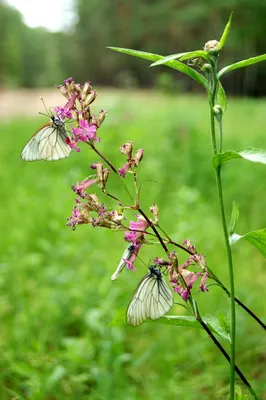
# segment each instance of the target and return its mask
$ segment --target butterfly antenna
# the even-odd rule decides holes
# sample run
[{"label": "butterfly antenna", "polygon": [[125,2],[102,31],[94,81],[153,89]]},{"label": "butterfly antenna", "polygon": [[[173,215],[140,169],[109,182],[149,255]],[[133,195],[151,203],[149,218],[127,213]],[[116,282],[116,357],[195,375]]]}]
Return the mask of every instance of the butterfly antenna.
[{"label": "butterfly antenna", "polygon": [[51,117],[51,112],[49,112],[49,110],[47,108],[43,98],[41,96],[40,98],[41,100],[47,113],[48,114],[38,113],[40,114]]}]

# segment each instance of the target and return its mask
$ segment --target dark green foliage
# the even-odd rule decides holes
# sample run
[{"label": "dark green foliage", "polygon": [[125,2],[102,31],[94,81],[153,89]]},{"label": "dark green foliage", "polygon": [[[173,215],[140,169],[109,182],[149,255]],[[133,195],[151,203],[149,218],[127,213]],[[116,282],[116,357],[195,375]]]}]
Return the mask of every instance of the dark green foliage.
[{"label": "dark green foliage", "polygon": [[[20,13],[0,1],[0,84],[7,86],[21,85],[26,86],[54,85],[70,75],[81,81],[91,80],[95,83],[133,87],[137,85],[148,87],[157,82],[160,72],[167,69],[163,66],[151,71],[146,64],[137,59],[113,53],[105,47],[110,46],[129,48],[165,55],[201,49],[208,40],[220,38],[232,11],[234,12],[231,28],[221,55],[222,66],[265,53],[265,32],[266,2],[258,0],[252,2],[245,0],[222,1],[210,0],[187,2],[179,0],[172,0],[165,2],[158,0],[115,1],[107,0],[101,2],[97,0],[76,0],[76,19],[72,28],[66,32],[54,33],[41,29],[30,29],[23,24]],[[260,95],[265,94],[266,69],[262,63],[250,68],[249,72],[242,68],[237,74],[233,72],[223,77],[223,84],[227,92],[252,95]],[[171,71],[174,80],[180,79],[185,90],[194,90],[198,88],[197,83],[177,72]]]}]

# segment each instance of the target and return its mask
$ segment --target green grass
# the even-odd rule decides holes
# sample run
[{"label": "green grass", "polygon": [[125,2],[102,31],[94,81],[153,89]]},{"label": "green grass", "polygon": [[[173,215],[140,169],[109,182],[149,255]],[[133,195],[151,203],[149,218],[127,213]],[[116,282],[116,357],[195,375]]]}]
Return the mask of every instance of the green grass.
[{"label": "green grass", "polygon": [[[1,215],[0,313],[1,317],[0,338],[1,359],[0,378],[0,399],[15,399],[53,400],[70,399],[115,400],[221,399],[228,397],[229,365],[203,331],[149,323],[145,323],[138,328],[123,326],[109,327],[110,322],[118,315],[123,315],[139,280],[146,272],[142,262],[137,262],[137,272],[124,271],[116,282],[111,282],[110,278],[125,248],[122,234],[80,225],[75,232],[65,226],[66,218],[71,214],[75,196],[69,187],[90,174],[89,164],[99,159],[83,145],[80,154],[73,153],[69,159],[51,163],[47,162],[25,163],[20,158],[20,150],[41,122],[42,117],[31,119],[10,119],[1,123],[0,171]],[[216,193],[215,178],[212,166],[207,103],[203,97],[166,97],[155,93],[139,92],[106,93],[102,88],[94,109],[107,108],[108,116],[100,131],[100,150],[119,167],[125,162],[118,148],[128,140],[133,140],[136,148],[145,148],[145,155],[139,169],[139,178],[142,183],[141,204],[146,211],[153,201],[160,206],[161,224],[174,239],[180,243],[187,237],[206,255],[209,264],[228,287],[228,273]],[[266,227],[265,198],[265,166],[237,160],[225,167],[223,176],[227,215],[230,216],[232,200],[238,201],[240,208],[240,220],[237,231],[241,233]],[[225,149],[238,150],[245,146],[266,148],[266,101],[259,101],[230,99],[228,112],[225,117]],[[239,242],[233,249],[237,296],[261,318],[265,315],[265,260],[259,252],[249,244]],[[266,381],[265,360],[265,332],[237,306],[237,363],[262,399]],[[229,300],[218,287],[211,286],[209,292],[195,295],[203,316],[221,311],[229,318]],[[160,248],[148,246],[139,254],[147,264],[151,258],[164,255]],[[117,179],[112,179],[113,194],[126,197]],[[184,314],[183,308],[176,305],[170,313]],[[180,254],[180,261],[184,261],[184,255]]]}]

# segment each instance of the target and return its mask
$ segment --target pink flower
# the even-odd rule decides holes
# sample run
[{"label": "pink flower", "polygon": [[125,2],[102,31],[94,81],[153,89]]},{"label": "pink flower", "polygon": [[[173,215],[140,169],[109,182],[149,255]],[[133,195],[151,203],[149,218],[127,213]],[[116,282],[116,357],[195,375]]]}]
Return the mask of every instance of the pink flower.
[{"label": "pink flower", "polygon": [[124,238],[126,241],[135,243],[136,241],[136,237],[135,239],[136,233],[134,232],[126,232],[124,236]]},{"label": "pink flower", "polygon": [[135,230],[144,231],[150,226],[150,223],[146,221],[146,220],[143,216],[139,215],[137,215],[137,222],[133,221],[130,221],[130,225],[129,226],[131,230]]},{"label": "pink flower", "polygon": [[71,226],[73,231],[76,229],[76,225],[80,224],[81,223],[86,223],[83,215],[80,211],[77,205],[75,207],[74,205],[73,211],[71,217],[67,218],[68,222],[67,221],[67,226]]},{"label": "pink flower", "polygon": [[123,260],[126,265],[127,269],[134,271],[136,271],[136,269],[133,265],[133,262],[124,258],[123,259]]},{"label": "pink flower", "polygon": [[123,167],[122,169],[118,169],[118,171],[121,177],[125,178],[126,173],[129,169],[130,171],[130,164],[127,162]]},{"label": "pink flower", "polygon": [[201,280],[200,286],[200,290],[203,291],[201,292],[208,291],[208,289],[206,285],[207,273],[208,272],[205,272]]},{"label": "pink flower", "polygon": [[70,147],[70,148],[78,152],[80,152],[80,149],[77,147],[78,143],[79,142],[74,141],[70,141],[72,140],[68,137],[66,138],[66,142]]},{"label": "pink flower", "polygon": [[97,179],[93,179],[89,180],[90,179],[86,179],[81,182],[76,184],[77,185],[72,185],[72,190],[78,195],[83,198],[85,198],[86,194],[85,191],[94,184],[97,183]]},{"label": "pink flower", "polygon": [[181,297],[182,299],[187,302],[190,295],[190,291],[189,288],[187,288],[182,292]]},{"label": "pink flower", "polygon": [[80,141],[86,142],[89,140],[94,141],[98,141],[99,143],[100,139],[96,136],[97,127],[93,124],[88,124],[90,123],[86,120],[81,120],[80,123],[80,128],[74,128],[72,125],[71,128],[73,133],[77,140]]},{"label": "pink flower", "polygon": [[56,107],[55,107],[53,111],[56,113],[57,117],[63,120],[67,119],[71,119],[72,117],[71,111],[70,111],[68,107],[62,107],[58,106]]},{"label": "pink flower", "polygon": [[137,215],[137,222],[133,221],[130,221],[129,227],[130,231],[125,233],[124,239],[127,241],[133,242],[134,244],[139,242],[140,241],[144,238],[146,229],[150,226],[150,223],[146,221],[146,220],[143,216],[139,215]]}]

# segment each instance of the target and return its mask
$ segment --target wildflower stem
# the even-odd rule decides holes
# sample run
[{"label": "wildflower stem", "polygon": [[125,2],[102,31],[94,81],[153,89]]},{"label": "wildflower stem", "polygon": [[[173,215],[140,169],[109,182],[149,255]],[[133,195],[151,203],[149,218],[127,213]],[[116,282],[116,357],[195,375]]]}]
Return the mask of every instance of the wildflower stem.
[{"label": "wildflower stem", "polygon": [[169,238],[169,239],[167,238],[169,243],[181,249],[191,255],[195,254],[194,253],[183,246],[173,241]]},{"label": "wildflower stem", "polygon": [[[234,297],[235,302],[241,306],[252,318],[256,320],[261,327],[265,330],[266,330],[266,325],[244,304],[236,297]],[[210,278],[215,280],[217,283],[228,296],[228,297],[232,297],[231,296],[229,291],[217,277],[208,267],[208,271],[210,272]]]},{"label": "wildflower stem", "polygon": [[[225,213],[223,195],[221,177],[221,171],[219,166],[216,170],[216,178],[220,210],[225,243],[226,247],[228,263],[230,284],[230,292],[231,314],[231,349],[230,356],[231,354],[230,367],[230,400],[234,400],[235,396],[235,356],[236,334],[236,324],[234,280],[233,263],[231,249],[230,245],[226,220]],[[212,143],[213,151],[213,155],[217,154],[216,136],[215,129],[215,118],[213,108],[215,104],[218,83],[217,72],[217,56],[216,59],[212,66],[211,89],[209,94],[210,116],[210,123]],[[221,148],[221,142],[220,145]]]},{"label": "wildflower stem", "polygon": [[220,154],[222,152],[223,140],[223,131],[222,127],[222,123],[221,119],[218,123],[219,129],[219,150]]},{"label": "wildflower stem", "polygon": [[[88,143],[91,148],[107,163],[114,173],[118,175],[118,172],[111,162],[92,144],[94,143]],[[121,180],[124,188],[132,201],[133,201],[132,195],[130,193],[127,187],[123,181]]]},{"label": "wildflower stem", "polygon": [[[201,325],[203,329],[207,332],[209,336],[214,343],[219,349],[220,351],[229,362],[231,366],[232,365],[230,357],[226,351],[223,347],[215,337],[211,331],[201,318],[199,314],[197,312],[197,319]],[[259,400],[259,399],[255,392],[248,381],[237,366],[238,365],[234,365],[234,370],[235,370],[242,381],[248,389],[254,399]]]},{"label": "wildflower stem", "polygon": [[99,152],[97,148],[92,144],[94,143],[89,143],[89,146],[103,159],[116,174],[118,173],[116,169],[112,164],[103,154]]},{"label": "wildflower stem", "polygon": [[138,212],[142,215],[149,224],[151,228],[154,232],[160,243],[167,255],[169,254],[169,251],[167,247],[159,233],[156,228],[152,223],[150,220],[142,210],[143,209],[138,208]]},{"label": "wildflower stem", "polygon": [[236,331],[236,322],[235,301],[234,276],[232,254],[231,249],[229,241],[228,231],[226,221],[224,205],[222,188],[221,177],[221,171],[219,167],[216,172],[218,193],[219,200],[221,213],[223,230],[227,253],[229,271],[230,289],[231,314],[231,373],[230,386],[231,390],[230,392],[231,400],[235,399],[234,398],[235,362],[235,353]]}]

